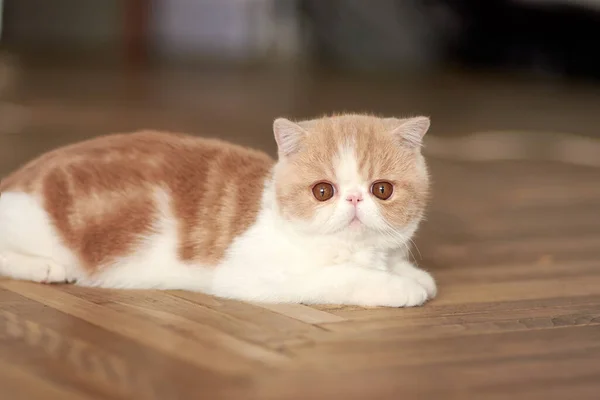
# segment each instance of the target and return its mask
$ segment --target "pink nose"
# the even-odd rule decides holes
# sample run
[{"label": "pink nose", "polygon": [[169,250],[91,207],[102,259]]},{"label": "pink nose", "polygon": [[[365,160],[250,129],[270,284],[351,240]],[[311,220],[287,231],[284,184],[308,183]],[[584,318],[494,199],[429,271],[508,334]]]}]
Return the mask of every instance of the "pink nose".
[{"label": "pink nose", "polygon": [[360,193],[357,193],[353,194],[349,194],[346,198],[346,200],[350,202],[354,205],[356,206],[358,203],[359,202],[363,200],[362,194]]}]

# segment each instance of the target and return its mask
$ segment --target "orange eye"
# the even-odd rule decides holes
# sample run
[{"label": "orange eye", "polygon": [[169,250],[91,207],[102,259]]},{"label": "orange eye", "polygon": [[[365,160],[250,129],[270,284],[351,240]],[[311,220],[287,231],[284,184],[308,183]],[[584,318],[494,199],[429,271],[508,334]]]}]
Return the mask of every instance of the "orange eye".
[{"label": "orange eye", "polygon": [[313,186],[312,192],[315,198],[320,201],[326,201],[332,198],[334,194],[334,189],[333,185],[327,182],[320,182]]},{"label": "orange eye", "polygon": [[393,192],[394,187],[390,182],[384,181],[378,181],[373,184],[371,188],[371,192],[373,195],[381,200],[386,200],[390,198]]}]

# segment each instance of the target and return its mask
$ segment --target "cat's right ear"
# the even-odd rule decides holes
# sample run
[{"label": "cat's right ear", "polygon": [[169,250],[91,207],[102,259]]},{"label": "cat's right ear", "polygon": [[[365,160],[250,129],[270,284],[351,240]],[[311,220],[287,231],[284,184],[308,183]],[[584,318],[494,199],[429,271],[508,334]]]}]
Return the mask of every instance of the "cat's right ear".
[{"label": "cat's right ear", "polygon": [[277,118],[273,124],[273,128],[274,136],[278,146],[278,151],[280,156],[289,156],[299,150],[302,141],[307,134],[307,131],[298,124],[284,118]]}]

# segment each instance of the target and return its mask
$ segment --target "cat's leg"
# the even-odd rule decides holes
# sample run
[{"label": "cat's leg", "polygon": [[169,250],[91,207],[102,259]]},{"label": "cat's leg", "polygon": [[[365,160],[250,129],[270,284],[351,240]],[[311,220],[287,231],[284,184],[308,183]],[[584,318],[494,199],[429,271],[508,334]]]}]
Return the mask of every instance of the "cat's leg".
[{"label": "cat's leg", "polygon": [[5,192],[0,195],[0,275],[16,279],[40,282],[58,282],[73,281],[80,275],[76,258],[71,251],[62,244],[46,212],[41,205],[38,199],[31,195],[21,192]]},{"label": "cat's leg", "polygon": [[390,271],[394,274],[399,276],[411,278],[418,282],[426,291],[429,298],[434,298],[437,294],[437,285],[432,275],[428,272],[415,266],[408,260],[400,258],[392,259],[390,266]]},{"label": "cat's leg", "polygon": [[67,269],[51,260],[40,257],[25,255],[9,251],[2,251],[0,254],[0,276],[9,277],[15,279],[46,283],[60,283],[69,281],[67,274]]},{"label": "cat's leg", "polygon": [[174,252],[167,249],[161,253],[161,245],[157,244],[151,252],[141,248],[134,257],[125,257],[117,263],[103,267],[101,271],[96,273],[85,276],[77,280],[77,285],[91,287],[99,287],[119,289],[152,289],[187,290],[208,293],[213,271],[212,267],[186,264],[179,261],[175,255],[171,256]]},{"label": "cat's leg", "polygon": [[263,302],[286,302],[314,304],[342,304],[366,306],[410,307],[422,305],[429,297],[425,288],[413,278],[392,274],[386,271],[364,268],[352,265],[337,265],[328,267],[310,268],[293,268],[280,266],[272,269],[261,268],[257,269],[238,267],[222,267],[215,271],[212,292],[218,296]]}]

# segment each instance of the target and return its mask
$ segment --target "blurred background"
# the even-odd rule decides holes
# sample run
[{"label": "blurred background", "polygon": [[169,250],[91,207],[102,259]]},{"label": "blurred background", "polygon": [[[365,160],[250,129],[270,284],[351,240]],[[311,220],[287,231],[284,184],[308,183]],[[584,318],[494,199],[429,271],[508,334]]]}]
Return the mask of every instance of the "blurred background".
[{"label": "blurred background", "polygon": [[484,131],[566,132],[593,136],[600,121],[600,0],[330,0],[0,0],[2,12],[0,50],[14,71],[3,73],[3,98],[12,105],[2,113],[2,130],[15,132],[43,125],[45,138],[63,134],[65,124],[79,127],[82,136],[144,127],[190,131],[251,142],[258,140],[252,132],[260,132],[270,147],[270,122],[278,115],[299,118],[337,111],[362,111],[398,115],[424,113],[433,117],[432,135],[461,135]]}]

